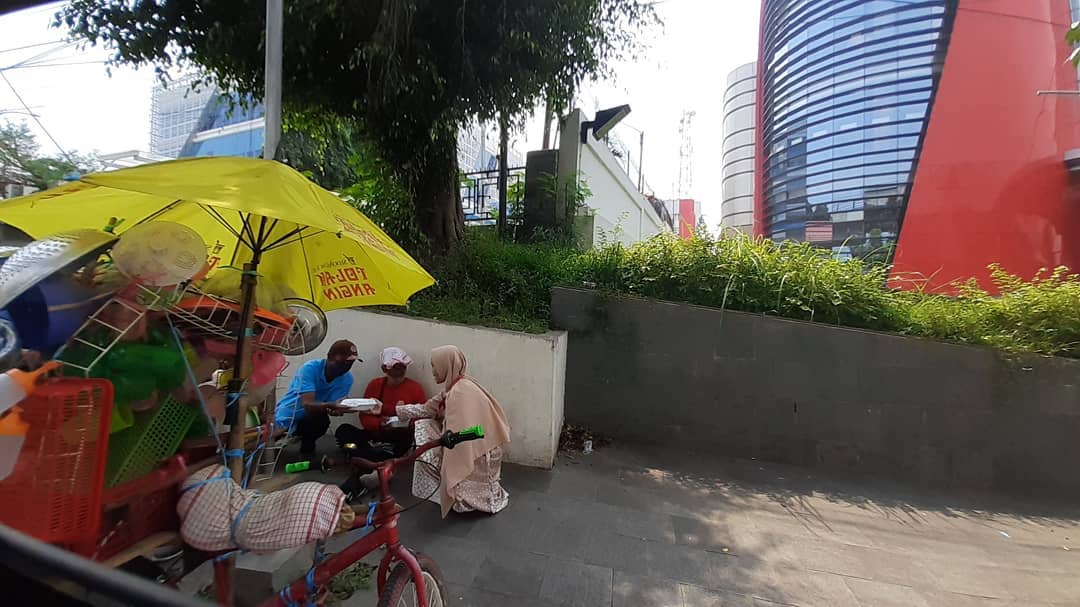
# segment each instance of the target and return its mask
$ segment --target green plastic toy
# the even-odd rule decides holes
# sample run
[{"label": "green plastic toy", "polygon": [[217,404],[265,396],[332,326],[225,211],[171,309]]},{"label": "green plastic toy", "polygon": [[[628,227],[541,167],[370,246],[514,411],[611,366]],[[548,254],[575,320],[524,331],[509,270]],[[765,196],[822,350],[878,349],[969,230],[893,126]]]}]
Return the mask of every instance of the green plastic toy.
[{"label": "green plastic toy", "polygon": [[484,432],[482,425],[476,425],[465,429],[459,432],[459,435],[468,436],[472,436],[476,438],[481,438],[485,437]]}]

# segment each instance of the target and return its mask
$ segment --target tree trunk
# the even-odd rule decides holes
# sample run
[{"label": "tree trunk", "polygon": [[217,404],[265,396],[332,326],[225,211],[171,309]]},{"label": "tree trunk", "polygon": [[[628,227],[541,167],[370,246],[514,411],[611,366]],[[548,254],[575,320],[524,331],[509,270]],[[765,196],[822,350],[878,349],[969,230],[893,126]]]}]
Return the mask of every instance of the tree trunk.
[{"label": "tree trunk", "polygon": [[501,112],[499,120],[500,137],[498,165],[498,194],[499,198],[498,205],[498,233],[501,238],[507,238],[508,234],[507,220],[508,210],[508,137],[509,133],[508,116],[505,112]]},{"label": "tree trunk", "polygon": [[545,150],[550,149],[551,138],[552,110],[551,98],[549,97],[545,100],[544,113],[544,121],[542,143],[542,149]]},{"label": "tree trunk", "polygon": [[432,141],[419,165],[423,168],[414,174],[412,187],[415,203],[417,224],[420,230],[429,240],[434,253],[444,252],[457,247],[464,235],[464,217],[460,196],[458,174],[456,129],[447,129]]}]

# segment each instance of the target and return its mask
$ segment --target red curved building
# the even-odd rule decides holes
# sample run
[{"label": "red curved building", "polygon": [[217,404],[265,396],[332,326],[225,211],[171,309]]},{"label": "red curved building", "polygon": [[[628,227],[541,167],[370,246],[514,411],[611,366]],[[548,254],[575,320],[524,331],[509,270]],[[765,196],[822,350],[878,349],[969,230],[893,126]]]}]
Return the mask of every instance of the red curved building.
[{"label": "red curved building", "polygon": [[1071,50],[1063,40],[1072,18],[1069,0],[929,0],[900,3],[883,0],[764,0],[759,64],[755,210],[755,233],[776,239],[807,240],[831,249],[839,256],[891,255],[895,285],[914,277],[936,289],[973,276],[988,287],[987,264],[996,263],[1028,279],[1041,268],[1065,265],[1080,271],[1080,179],[1071,175],[1066,160],[1074,149],[1080,157],[1080,95],[1036,93],[1040,91],[1077,91],[1077,71],[1065,61]]}]

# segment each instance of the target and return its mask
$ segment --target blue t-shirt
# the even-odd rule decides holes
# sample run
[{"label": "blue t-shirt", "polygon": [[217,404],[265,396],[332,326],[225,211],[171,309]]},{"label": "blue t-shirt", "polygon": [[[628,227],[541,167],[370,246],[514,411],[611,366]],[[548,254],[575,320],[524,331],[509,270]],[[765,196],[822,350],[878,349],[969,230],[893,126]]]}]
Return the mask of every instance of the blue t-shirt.
[{"label": "blue t-shirt", "polygon": [[333,402],[348,396],[354,381],[351,373],[346,373],[327,383],[325,376],[326,359],[307,361],[300,368],[291,382],[287,392],[276,405],[275,424],[292,432],[296,422],[304,417],[305,411],[300,400],[300,395],[304,393],[314,393],[315,402]]}]

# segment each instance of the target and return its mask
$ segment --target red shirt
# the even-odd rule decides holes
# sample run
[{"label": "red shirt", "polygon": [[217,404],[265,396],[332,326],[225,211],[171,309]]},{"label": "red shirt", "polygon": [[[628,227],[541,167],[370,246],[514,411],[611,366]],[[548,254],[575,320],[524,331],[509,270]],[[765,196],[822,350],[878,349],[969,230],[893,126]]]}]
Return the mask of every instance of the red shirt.
[{"label": "red shirt", "polygon": [[423,404],[427,399],[423,387],[420,383],[407,377],[399,386],[391,386],[385,376],[373,379],[367,386],[363,398],[376,398],[383,402],[383,407],[381,416],[366,414],[359,414],[360,421],[364,429],[376,431],[383,429],[380,417],[395,416],[398,401],[407,404]]}]

